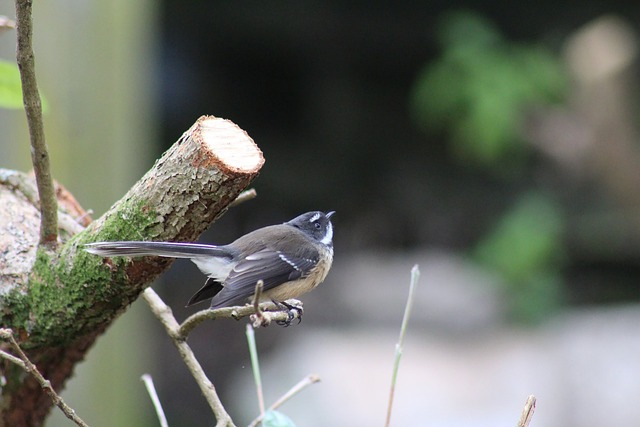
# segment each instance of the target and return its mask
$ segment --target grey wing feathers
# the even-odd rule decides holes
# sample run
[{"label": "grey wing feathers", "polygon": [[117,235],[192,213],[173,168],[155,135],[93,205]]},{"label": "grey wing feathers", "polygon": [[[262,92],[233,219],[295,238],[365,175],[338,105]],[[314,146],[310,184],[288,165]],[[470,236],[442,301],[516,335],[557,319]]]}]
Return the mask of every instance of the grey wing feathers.
[{"label": "grey wing feathers", "polygon": [[262,279],[266,291],[284,283],[302,278],[317,264],[318,259],[308,259],[290,256],[286,257],[279,252],[271,249],[265,249],[248,256],[237,264],[230,273],[225,282],[224,288],[212,299],[212,308],[221,307],[246,302],[247,298],[253,295],[257,281]]},{"label": "grey wing feathers", "polygon": [[232,255],[229,251],[221,247],[211,245],[188,243],[164,242],[124,241],[117,242],[98,242],[86,244],[84,248],[87,251],[94,254],[104,256],[157,256],[179,258],[191,258],[200,256],[231,257]]},{"label": "grey wing feathers", "polygon": [[208,278],[204,286],[197,291],[189,300],[186,305],[188,307],[192,305],[212,298],[222,290],[223,290],[223,285],[217,280],[212,278]]}]

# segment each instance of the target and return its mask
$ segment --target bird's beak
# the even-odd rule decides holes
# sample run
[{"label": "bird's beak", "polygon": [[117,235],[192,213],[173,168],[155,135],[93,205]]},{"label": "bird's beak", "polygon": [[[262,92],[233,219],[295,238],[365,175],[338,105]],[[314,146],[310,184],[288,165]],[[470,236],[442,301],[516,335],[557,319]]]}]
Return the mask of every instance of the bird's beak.
[{"label": "bird's beak", "polygon": [[334,213],[335,215],[335,211],[331,211],[327,213],[326,216],[327,218],[331,218],[331,215],[332,217]]}]

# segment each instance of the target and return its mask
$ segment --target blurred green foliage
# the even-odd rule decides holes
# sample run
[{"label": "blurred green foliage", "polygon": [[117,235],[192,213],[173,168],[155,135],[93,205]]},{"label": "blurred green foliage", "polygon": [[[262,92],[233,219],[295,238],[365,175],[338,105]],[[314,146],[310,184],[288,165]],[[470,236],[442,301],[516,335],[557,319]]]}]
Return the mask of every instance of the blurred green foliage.
[{"label": "blurred green foliage", "polygon": [[[439,21],[437,36],[443,54],[435,61],[427,65],[416,81],[411,100],[413,118],[422,129],[429,133],[440,132],[447,136],[457,157],[493,172],[519,169],[530,150],[522,130],[528,110],[534,106],[561,102],[567,89],[568,78],[559,61],[552,52],[543,46],[513,42],[506,39],[495,26],[477,14],[469,11],[457,11],[444,15]],[[474,259],[500,275],[512,318],[525,323],[536,322],[559,306],[561,281],[560,270],[564,259],[562,234],[564,228],[562,211],[549,197],[540,193],[531,193],[521,197],[473,251]]]},{"label": "blurred green foliage", "polygon": [[546,196],[536,193],[522,196],[511,210],[502,217],[492,232],[478,244],[473,253],[473,258],[497,273],[502,277],[502,281],[513,319],[527,323],[537,322],[558,308],[560,297],[559,292],[561,281],[559,272],[565,258],[562,237],[564,226],[562,210]]},{"label": "blurred green foliage", "polygon": [[[17,65],[8,61],[0,60],[0,108],[13,109],[24,109],[20,73]],[[41,94],[42,108],[45,113],[47,110],[47,102]]]},{"label": "blurred green foliage", "polygon": [[438,38],[442,51],[441,57],[422,71],[413,90],[411,104],[412,114],[416,123],[423,129],[429,131],[443,131],[449,135],[457,156],[491,167],[504,166],[503,161],[521,158],[527,152],[519,131],[527,108],[537,104],[561,101],[567,85],[567,78],[559,62],[550,51],[541,46],[526,45],[505,40],[493,25],[475,13],[469,12],[453,12],[440,19]]}]

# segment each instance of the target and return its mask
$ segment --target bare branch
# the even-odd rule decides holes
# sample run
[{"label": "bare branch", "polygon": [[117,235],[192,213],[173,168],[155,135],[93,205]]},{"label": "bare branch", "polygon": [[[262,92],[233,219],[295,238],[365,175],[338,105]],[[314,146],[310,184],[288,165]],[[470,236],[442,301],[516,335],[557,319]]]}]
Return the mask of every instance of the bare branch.
[{"label": "bare branch", "polygon": [[294,396],[310,385],[314,384],[320,381],[320,377],[316,374],[310,374],[295,385],[286,393],[270,406],[268,410],[274,410],[281,406]]},{"label": "bare branch", "polygon": [[0,339],[7,341],[19,357],[13,356],[5,352],[0,352],[0,357],[4,358],[16,364],[32,375],[51,398],[54,404],[60,408],[67,418],[71,420],[79,426],[84,427],[89,427],[81,418],[76,415],[75,410],[69,407],[59,395],[55,391],[48,380],[45,379],[34,364],[29,359],[20,347],[13,335],[13,330],[4,327],[0,331]]},{"label": "bare branch", "polygon": [[36,79],[34,54],[32,44],[32,0],[16,0],[17,58],[17,63],[20,71],[24,104],[30,136],[32,160],[40,199],[40,212],[41,216],[39,244],[53,247],[57,244],[58,221],[57,217],[58,209],[53,180],[51,175],[49,155],[46,146],[41,102]]},{"label": "bare branch", "polygon": [[234,201],[229,204],[229,207],[233,207],[257,197],[257,193],[255,189],[251,188],[253,189],[246,190],[239,194]]},{"label": "bare branch", "polygon": [[236,427],[230,416],[226,411],[219,398],[213,383],[209,380],[190,347],[180,335],[180,326],[174,317],[171,310],[151,288],[148,288],[141,294],[150,307],[153,313],[161,322],[177,349],[185,364],[191,373],[212,410],[217,421],[216,427]]},{"label": "bare branch", "polygon": [[255,312],[254,316],[255,316],[256,322],[261,324],[264,318],[262,310],[260,308],[260,302],[264,285],[263,280],[258,280],[256,283],[253,300],[253,305]]},{"label": "bare branch", "polygon": [[[238,320],[244,317],[255,315],[257,309],[252,305],[244,305],[246,306],[227,307],[212,309],[202,310],[193,314],[182,323],[178,332],[178,337],[184,340],[198,325],[207,320],[213,320],[221,318],[232,318]],[[269,324],[273,321],[289,321],[289,313],[277,305],[271,302],[264,302],[259,304],[259,308],[262,314],[261,317],[263,321],[259,326],[265,326]],[[300,305],[300,301],[295,301]]]},{"label": "bare branch", "polygon": [[0,357],[5,359],[21,367],[22,369],[27,370],[27,367],[25,363],[21,359],[10,354],[4,351],[0,350]]},{"label": "bare branch", "polygon": [[[233,422],[221,403],[214,386],[206,375],[186,341],[189,334],[194,328],[206,320],[213,320],[219,318],[231,318],[238,319],[253,315],[257,312],[261,313],[262,320],[258,325],[266,325],[274,321],[285,321],[290,320],[290,314],[275,303],[268,302],[240,307],[227,307],[216,309],[202,310],[189,317],[180,326],[174,317],[171,310],[151,288],[146,288],[142,294],[154,314],[161,322],[177,349],[209,404],[217,420],[217,427],[234,426]],[[262,285],[262,280],[256,284],[256,292],[258,296],[254,301],[259,301],[259,295]],[[257,322],[253,321],[255,328]]]}]

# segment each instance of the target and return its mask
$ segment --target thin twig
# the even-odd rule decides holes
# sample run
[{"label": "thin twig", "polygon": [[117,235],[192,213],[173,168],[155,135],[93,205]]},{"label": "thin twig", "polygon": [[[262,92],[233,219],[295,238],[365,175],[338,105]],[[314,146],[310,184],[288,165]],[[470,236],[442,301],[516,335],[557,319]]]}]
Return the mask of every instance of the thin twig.
[{"label": "thin twig", "polygon": [[0,339],[7,341],[18,356],[17,358],[5,352],[0,352],[0,356],[16,364],[32,375],[50,397],[55,405],[58,406],[65,416],[81,427],[89,427],[80,417],[76,415],[75,410],[68,406],[60,396],[56,392],[49,381],[45,379],[34,364],[30,361],[13,336],[13,330],[3,327],[0,331]]},{"label": "thin twig", "polygon": [[0,350],[0,357],[5,359],[19,366],[24,370],[27,370],[27,367],[23,360],[8,353],[2,350]]},{"label": "thin twig", "polygon": [[414,299],[414,293],[420,274],[418,265],[414,265],[411,271],[411,277],[409,293],[406,305],[400,333],[399,341],[396,345],[394,363],[389,397],[385,427],[389,427],[390,422],[396,383],[400,360],[402,355],[404,339]]},{"label": "thin twig", "polygon": [[160,401],[155,388],[151,375],[147,374],[142,374],[141,379],[144,383],[148,393],[151,399],[157,414],[161,427],[168,427],[169,425]]},{"label": "thin twig", "polygon": [[229,204],[228,207],[234,207],[240,204],[250,200],[256,197],[257,193],[255,189],[251,188],[240,193],[236,198],[236,199]]},{"label": "thin twig", "polygon": [[235,426],[231,418],[220,401],[213,383],[209,380],[190,347],[180,335],[180,326],[174,317],[171,310],[151,288],[148,288],[141,294],[150,307],[152,312],[161,322],[177,349],[185,364],[191,373],[212,410],[217,421],[216,427],[222,427]]},{"label": "thin twig", "polygon": [[310,374],[295,385],[268,408],[270,410],[274,410],[281,406],[294,396],[310,385],[316,383],[320,381],[320,377],[316,374]]},{"label": "thin twig", "polygon": [[264,416],[265,412],[265,408],[263,391],[257,349],[255,338],[255,334],[254,329],[251,324],[246,324],[246,334],[250,353],[250,357],[254,379],[256,387],[257,394],[260,413],[261,416]]},{"label": "thin twig", "polygon": [[255,313],[255,310],[253,306],[247,305],[242,307],[224,307],[216,309],[207,309],[198,311],[183,321],[179,330],[179,336],[184,339],[199,325],[205,321],[209,320],[213,320],[221,318],[230,318],[239,319]]},{"label": "thin twig", "polygon": [[[256,320],[254,323],[258,325],[262,324],[264,318],[263,313],[260,307],[260,301],[262,296],[262,292],[264,287],[264,283],[263,280],[258,280],[256,283],[253,300],[253,306],[255,311],[254,315]],[[258,327],[255,324],[254,327]]]},{"label": "thin twig", "polygon": [[[316,383],[320,381],[320,377],[315,374],[310,374],[302,380],[295,385],[268,408],[266,412],[270,411],[275,410],[281,406],[294,396],[310,385]],[[248,427],[255,427],[264,419],[264,414],[261,414],[250,423]]]},{"label": "thin twig", "polygon": [[40,199],[40,212],[41,216],[39,244],[53,247],[57,244],[58,222],[57,216],[58,210],[56,196],[50,166],[49,154],[46,146],[44,128],[42,116],[42,107],[36,79],[34,53],[32,45],[32,0],[16,0],[17,62],[20,71],[24,106],[30,135],[32,160]]},{"label": "thin twig", "polygon": [[516,427],[528,427],[534,413],[536,404],[536,399],[534,395],[530,395],[527,399],[519,420]]},{"label": "thin twig", "polygon": [[[222,318],[232,318],[238,320],[244,317],[254,315],[256,312],[254,305],[244,305],[246,306],[226,307],[215,309],[210,309],[202,310],[193,314],[183,321],[179,328],[178,335],[179,339],[186,339],[191,332],[199,325],[206,320],[212,320]],[[290,318],[287,311],[272,302],[264,302],[259,304],[265,325],[273,321],[286,321]]]}]

